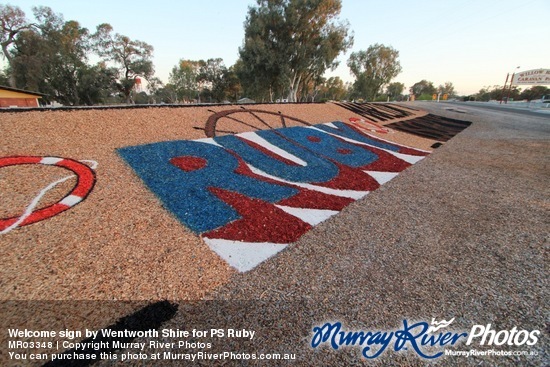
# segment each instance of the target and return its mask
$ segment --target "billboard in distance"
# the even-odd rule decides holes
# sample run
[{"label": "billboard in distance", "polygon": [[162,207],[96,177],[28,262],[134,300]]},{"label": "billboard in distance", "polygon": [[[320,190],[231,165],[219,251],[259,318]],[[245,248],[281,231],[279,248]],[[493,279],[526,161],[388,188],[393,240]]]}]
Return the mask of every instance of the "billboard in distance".
[{"label": "billboard in distance", "polygon": [[550,85],[550,69],[532,69],[534,70],[529,70],[516,73],[513,77],[512,81],[512,85]]}]

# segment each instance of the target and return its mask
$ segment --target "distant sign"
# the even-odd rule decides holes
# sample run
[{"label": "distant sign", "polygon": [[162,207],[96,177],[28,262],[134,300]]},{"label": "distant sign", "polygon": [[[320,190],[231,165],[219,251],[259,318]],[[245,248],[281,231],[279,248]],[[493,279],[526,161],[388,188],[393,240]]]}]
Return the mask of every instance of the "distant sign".
[{"label": "distant sign", "polygon": [[521,72],[515,74],[512,81],[512,85],[550,85],[550,69],[534,69],[530,70]]}]

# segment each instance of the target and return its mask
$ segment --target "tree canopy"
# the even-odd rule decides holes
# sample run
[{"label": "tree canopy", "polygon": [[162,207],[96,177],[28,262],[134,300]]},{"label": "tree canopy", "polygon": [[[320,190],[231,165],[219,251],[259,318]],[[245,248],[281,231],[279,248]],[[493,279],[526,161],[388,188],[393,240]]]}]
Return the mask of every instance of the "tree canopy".
[{"label": "tree canopy", "polygon": [[418,98],[423,95],[429,95],[431,99],[432,94],[436,93],[436,89],[433,84],[432,82],[425,80],[421,80],[413,85],[412,88],[412,93]]},{"label": "tree canopy", "polygon": [[[55,101],[64,105],[88,105],[112,103],[172,103],[236,101],[245,96],[260,101],[312,101],[350,99],[383,100],[387,97],[399,98],[405,86],[401,83],[391,82],[401,71],[399,52],[392,47],[377,43],[364,50],[352,52],[346,63],[355,79],[346,83],[338,77],[326,78],[325,73],[338,65],[338,56],[350,49],[353,44],[353,33],[348,22],[340,19],[342,0],[257,0],[249,7],[244,27],[244,39],[239,50],[239,59],[231,66],[226,66],[221,58],[214,58],[196,60],[180,59],[172,69],[166,85],[155,75],[152,45],[115,32],[111,24],[103,23],[90,32],[75,20],[68,20],[48,7],[34,7],[32,20],[17,6],[0,4],[0,38],[1,54],[7,65],[0,73],[0,83],[45,94],[41,101],[47,103]],[[449,81],[435,89],[432,82],[422,80],[411,87],[417,97],[438,92],[454,95],[454,86]],[[525,98],[534,98],[541,91],[533,89]],[[145,89],[137,88],[139,79],[147,81]],[[520,97],[520,89],[512,89],[512,96]],[[494,96],[496,90],[484,94]],[[379,96],[384,87],[386,96]]]},{"label": "tree canopy", "polygon": [[495,85],[491,87],[487,86],[482,88],[478,93],[472,97],[479,101],[502,100],[508,98],[511,100],[535,100],[540,99],[544,96],[550,95],[550,88],[543,86],[535,86],[522,90],[516,86],[512,86],[512,88],[503,90],[503,85]]},{"label": "tree canopy", "polygon": [[[9,67],[13,68],[13,57],[7,48],[15,42],[16,38],[21,32],[29,29],[31,25],[27,20],[24,13],[20,8],[9,5],[0,4],[0,44],[3,56],[8,61]],[[15,78],[13,74],[8,77],[9,83],[12,87],[16,86]]]},{"label": "tree canopy", "polygon": [[227,68],[221,58],[205,60],[180,60],[179,64],[173,67],[170,77],[170,82],[176,91],[178,100],[186,102],[193,101],[200,102],[201,100],[211,102],[215,101],[220,102],[227,100],[231,100],[236,101],[241,91],[240,82],[233,68]]},{"label": "tree canopy", "polygon": [[241,60],[236,70],[246,90],[255,96],[268,89],[270,101],[275,96],[281,97],[287,96],[290,101],[297,101],[300,93],[306,92],[309,84],[322,76],[326,70],[337,67],[336,57],[342,52],[347,50],[353,44],[353,38],[349,33],[349,25],[345,22],[338,22],[342,2],[338,0],[257,0],[256,6],[250,6],[245,24],[245,36],[243,45],[239,50]]},{"label": "tree canopy", "polygon": [[402,96],[405,86],[403,83],[398,82],[394,82],[387,85],[386,90],[386,94],[392,98],[396,99]]},{"label": "tree canopy", "polygon": [[352,52],[347,64],[356,79],[353,88],[353,93],[355,97],[370,100],[374,100],[378,94],[382,86],[388,83],[401,72],[402,68],[398,59],[400,53],[391,47],[380,44],[376,44],[371,46],[365,51]]},{"label": "tree canopy", "polygon": [[439,85],[439,86],[436,91],[442,95],[446,94],[449,96],[453,96],[455,95],[455,91],[453,83],[449,82],[445,82],[445,84],[443,85]]},{"label": "tree canopy", "polygon": [[189,101],[196,99],[200,93],[197,79],[200,71],[200,65],[199,61],[187,60],[181,59],[177,65],[173,67],[169,77],[170,82],[176,91],[178,100]]},{"label": "tree canopy", "polygon": [[[43,102],[55,101],[65,105],[72,105],[105,103],[110,96],[118,92],[124,96],[126,101],[131,101],[131,93],[137,76],[150,77],[153,73],[153,66],[151,61],[152,47],[140,41],[134,41],[127,37],[118,34],[112,35],[112,27],[104,24],[99,26],[97,34],[92,34],[75,20],[66,21],[61,14],[57,14],[50,7],[33,7],[34,22],[30,23],[25,17],[24,12],[17,7],[0,5],[0,37],[3,55],[8,62],[7,74],[10,86],[39,91],[44,94]],[[90,57],[95,52],[102,60],[95,65],[90,64]]]},{"label": "tree canopy", "polygon": [[126,36],[117,33],[113,35],[113,29],[111,25],[105,23],[98,26],[96,32],[93,36],[95,43],[95,47],[99,55],[106,58],[107,61],[112,61],[119,71],[117,87],[124,96],[127,103],[132,103],[132,91],[136,83],[137,78],[141,77],[147,80],[151,78],[154,74],[154,69],[152,61],[153,46],[141,41],[133,40]]},{"label": "tree canopy", "polygon": [[98,102],[101,97],[103,88],[109,88],[113,75],[105,68],[90,66],[88,62],[88,57],[91,47],[89,32],[76,21],[65,21],[62,15],[54,13],[50,7],[34,7],[33,11],[36,22],[33,26],[21,31],[13,43],[13,48],[8,51],[12,60],[10,66],[10,75],[17,86],[32,90],[37,90],[47,95],[43,98],[46,102],[54,100],[65,105],[94,104]]}]

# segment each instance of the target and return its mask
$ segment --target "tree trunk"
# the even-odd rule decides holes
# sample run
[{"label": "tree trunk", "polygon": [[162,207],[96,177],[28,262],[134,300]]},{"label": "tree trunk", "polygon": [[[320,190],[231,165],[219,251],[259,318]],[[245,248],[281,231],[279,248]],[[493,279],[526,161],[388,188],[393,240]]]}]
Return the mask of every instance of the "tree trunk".
[{"label": "tree trunk", "polygon": [[297,94],[298,88],[300,84],[301,79],[301,75],[299,76],[295,73],[291,81],[289,88],[289,102],[296,102],[297,100]]},{"label": "tree trunk", "polygon": [[16,88],[16,83],[14,71],[13,59],[9,53],[7,49],[8,44],[4,43],[2,43],[2,50],[4,55],[8,62],[8,64],[11,70],[8,80],[10,87],[15,88]]}]

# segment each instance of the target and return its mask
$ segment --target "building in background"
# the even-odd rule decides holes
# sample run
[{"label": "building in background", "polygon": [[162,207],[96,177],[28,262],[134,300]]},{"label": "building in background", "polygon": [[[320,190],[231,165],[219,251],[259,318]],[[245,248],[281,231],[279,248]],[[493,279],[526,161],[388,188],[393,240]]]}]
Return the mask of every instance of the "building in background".
[{"label": "building in background", "polygon": [[45,95],[44,94],[3,86],[0,85],[0,108],[19,107],[39,107],[38,99]]}]

